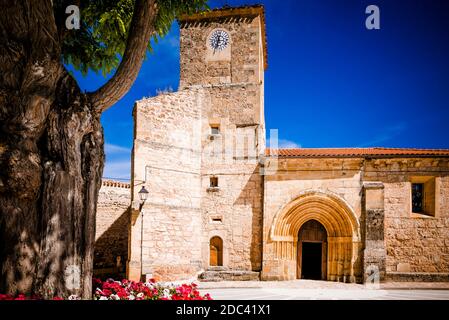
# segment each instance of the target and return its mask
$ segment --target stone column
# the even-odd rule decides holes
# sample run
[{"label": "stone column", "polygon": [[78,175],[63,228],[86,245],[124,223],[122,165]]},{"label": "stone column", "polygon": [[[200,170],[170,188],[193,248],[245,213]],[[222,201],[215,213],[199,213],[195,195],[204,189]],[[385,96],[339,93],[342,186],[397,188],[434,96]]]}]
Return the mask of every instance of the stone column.
[{"label": "stone column", "polygon": [[384,186],[382,182],[366,182],[363,184],[364,192],[364,204],[363,202],[365,221],[364,226],[365,240],[364,247],[363,266],[364,274],[363,278],[364,282],[372,282],[377,280],[381,281],[385,278],[386,268],[386,251],[384,237]]}]

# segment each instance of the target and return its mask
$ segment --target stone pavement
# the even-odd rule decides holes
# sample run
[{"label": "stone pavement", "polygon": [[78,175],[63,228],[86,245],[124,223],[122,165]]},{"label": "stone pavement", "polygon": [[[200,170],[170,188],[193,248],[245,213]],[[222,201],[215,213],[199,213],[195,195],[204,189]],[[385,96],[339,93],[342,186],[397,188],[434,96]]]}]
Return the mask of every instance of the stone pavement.
[{"label": "stone pavement", "polygon": [[385,283],[376,289],[370,288],[361,284],[352,284],[324,281],[302,280],[294,280],[292,281],[233,281],[211,282],[199,282],[198,286],[201,293],[210,293],[213,299],[220,300],[318,300],[367,300],[449,300],[449,283]]},{"label": "stone pavement", "polygon": [[420,289],[441,290],[449,290],[449,282],[389,282],[381,284],[381,288],[384,289]]},{"label": "stone pavement", "polygon": [[449,300],[449,290],[386,290],[382,289],[378,290],[351,290],[329,289],[304,289],[282,288],[224,288],[220,289],[200,289],[201,294],[209,293],[214,300],[306,300],[445,300]]},{"label": "stone pavement", "polygon": [[199,289],[201,293],[210,293],[213,299],[220,300],[328,300],[433,300],[449,300],[449,285],[445,283],[387,283],[383,284],[377,289],[373,289],[360,284],[349,284],[323,281],[303,280],[295,280],[291,281],[234,281],[212,282],[199,282]]},{"label": "stone pavement", "polygon": [[198,288],[202,288],[206,289],[213,288],[280,288],[323,289],[363,289],[364,285],[360,284],[335,282],[327,281],[303,280],[292,280],[290,281],[231,281],[209,282],[195,282],[198,284]]},{"label": "stone pavement", "polygon": [[[195,281],[200,289],[232,288],[277,288],[306,289],[333,289],[360,290],[367,289],[365,285],[361,284],[324,281],[308,280],[294,280],[290,281],[230,281],[208,282],[201,282]],[[380,289],[390,289],[394,290],[405,289],[425,289],[434,290],[438,289],[443,290],[449,290],[449,282],[387,282],[380,284]]]}]

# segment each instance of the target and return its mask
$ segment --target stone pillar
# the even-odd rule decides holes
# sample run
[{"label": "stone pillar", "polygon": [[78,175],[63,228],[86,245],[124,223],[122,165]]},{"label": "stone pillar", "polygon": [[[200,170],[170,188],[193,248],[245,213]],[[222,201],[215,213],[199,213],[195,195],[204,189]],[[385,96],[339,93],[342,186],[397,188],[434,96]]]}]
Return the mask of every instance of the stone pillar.
[{"label": "stone pillar", "polygon": [[365,219],[364,228],[365,237],[363,263],[364,274],[363,279],[364,282],[372,282],[377,280],[381,281],[385,278],[386,268],[386,251],[384,237],[384,186],[382,182],[365,182],[363,186],[364,190],[364,203],[363,203]]}]

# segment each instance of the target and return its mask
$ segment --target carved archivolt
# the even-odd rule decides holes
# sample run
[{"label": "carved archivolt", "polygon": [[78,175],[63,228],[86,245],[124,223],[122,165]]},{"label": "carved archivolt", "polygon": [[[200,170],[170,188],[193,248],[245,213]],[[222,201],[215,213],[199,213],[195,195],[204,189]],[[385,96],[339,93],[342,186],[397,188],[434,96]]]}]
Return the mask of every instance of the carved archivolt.
[{"label": "carved archivolt", "polygon": [[275,215],[270,232],[270,240],[275,241],[296,241],[299,230],[304,223],[312,219],[316,220],[322,224],[325,228],[329,238],[337,237],[340,238],[345,238],[351,241],[359,241],[359,222],[353,211],[344,199],[330,192],[317,191],[312,190],[302,192],[287,204]]},{"label": "carved archivolt", "polygon": [[[326,255],[327,257],[327,264],[326,279],[334,281],[355,281],[354,274],[354,263],[356,259],[359,240],[360,239],[359,222],[350,206],[339,196],[329,192],[315,191],[305,191],[294,198],[279,211],[274,218],[270,233],[270,238],[275,260],[296,263],[297,259],[297,249],[298,233],[303,224],[313,219],[321,223],[326,230],[328,247]],[[292,279],[296,276],[289,271],[288,274],[281,274],[282,279]]]}]

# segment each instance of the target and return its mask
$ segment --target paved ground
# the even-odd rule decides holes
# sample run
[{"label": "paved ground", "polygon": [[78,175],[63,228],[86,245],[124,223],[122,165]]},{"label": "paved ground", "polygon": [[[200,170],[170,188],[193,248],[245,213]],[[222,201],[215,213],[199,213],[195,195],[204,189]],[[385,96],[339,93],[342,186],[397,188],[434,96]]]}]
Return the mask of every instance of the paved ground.
[{"label": "paved ground", "polygon": [[399,284],[392,283],[386,284],[377,289],[369,288],[359,284],[348,284],[322,281],[302,280],[294,280],[296,281],[276,282],[255,281],[245,282],[229,282],[199,283],[199,288],[201,293],[210,293],[212,298],[216,300],[229,300],[233,299],[240,300],[343,300],[441,300],[449,300],[449,286],[446,284],[434,285],[436,284],[414,284],[407,289],[407,285],[403,283]]}]

